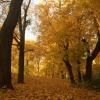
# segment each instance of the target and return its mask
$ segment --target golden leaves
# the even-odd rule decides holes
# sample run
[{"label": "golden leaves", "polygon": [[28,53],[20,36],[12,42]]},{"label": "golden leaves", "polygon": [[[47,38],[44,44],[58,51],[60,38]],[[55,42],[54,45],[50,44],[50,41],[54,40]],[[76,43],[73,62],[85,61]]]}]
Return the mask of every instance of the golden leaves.
[{"label": "golden leaves", "polygon": [[28,83],[22,84],[15,84],[15,90],[11,91],[13,90],[0,90],[0,100],[99,100],[100,96],[100,92],[92,91],[94,90],[89,90],[84,87],[74,87],[70,85],[68,81],[59,79],[51,79],[36,77],[31,78],[27,77],[29,78],[25,81]]}]

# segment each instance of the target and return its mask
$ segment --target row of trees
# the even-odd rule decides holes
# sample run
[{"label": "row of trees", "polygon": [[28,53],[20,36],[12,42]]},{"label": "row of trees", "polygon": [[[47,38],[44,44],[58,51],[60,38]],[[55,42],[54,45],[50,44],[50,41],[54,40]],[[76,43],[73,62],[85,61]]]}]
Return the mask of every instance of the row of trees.
[{"label": "row of trees", "polygon": [[[58,1],[53,0],[49,0],[44,2],[44,4],[39,4],[41,5],[36,6],[36,12],[38,16],[39,28],[40,35],[38,38],[36,45],[40,48],[38,52],[36,52],[38,57],[39,63],[37,63],[38,67],[38,73],[39,71],[39,65],[40,61],[44,62],[46,66],[46,73],[47,71],[47,66],[52,65],[52,78],[54,75],[55,70],[54,67],[55,65],[60,66],[58,69],[62,69],[60,68],[65,65],[68,71],[71,82],[72,83],[76,83],[75,78],[73,73],[73,69],[77,70],[78,80],[82,82],[81,64],[82,64],[84,60],[83,59],[84,53],[85,55],[85,59],[86,67],[83,69],[87,70],[85,71],[84,80],[89,81],[93,80],[92,79],[92,65],[93,61],[99,53],[100,51],[100,40],[99,19],[99,0],[97,0],[95,4],[92,0],[84,1],[76,0],[78,1],[72,0],[73,1],[61,0],[56,0]],[[21,8],[23,0],[11,0],[11,1],[8,14],[1,28],[0,33],[0,87],[7,86],[5,87],[13,89],[11,77],[11,52],[13,39],[16,41],[19,49],[19,65],[18,82],[23,84],[24,80],[24,63],[25,43],[25,34],[26,26],[30,24],[30,20],[27,20],[27,14],[29,6],[31,2],[31,0],[28,1],[28,6],[24,5],[24,11],[23,9],[24,14],[23,17],[21,16],[22,12]],[[19,37],[15,34],[14,30],[17,24],[17,22],[19,27],[18,27],[20,35]],[[1,3],[6,2],[2,0],[0,2]],[[36,51],[33,48],[34,52]],[[76,65],[76,67],[72,66]]]}]

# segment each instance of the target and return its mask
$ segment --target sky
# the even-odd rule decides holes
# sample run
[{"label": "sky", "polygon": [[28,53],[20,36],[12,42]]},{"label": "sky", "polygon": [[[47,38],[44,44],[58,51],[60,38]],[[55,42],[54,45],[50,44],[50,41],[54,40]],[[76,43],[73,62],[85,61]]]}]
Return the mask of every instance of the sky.
[{"label": "sky", "polygon": [[32,1],[34,4],[38,4],[42,1],[40,0],[33,0]]},{"label": "sky", "polygon": [[37,37],[35,34],[30,32],[31,31],[26,30],[25,39],[26,40],[32,40],[36,41]]},{"label": "sky", "polygon": [[[25,40],[35,40],[36,42],[37,37],[35,33],[33,32],[28,28],[26,31],[25,38]],[[33,5],[34,5],[38,4],[42,2],[42,0],[32,0]],[[35,24],[35,19],[34,22],[31,24]]]}]

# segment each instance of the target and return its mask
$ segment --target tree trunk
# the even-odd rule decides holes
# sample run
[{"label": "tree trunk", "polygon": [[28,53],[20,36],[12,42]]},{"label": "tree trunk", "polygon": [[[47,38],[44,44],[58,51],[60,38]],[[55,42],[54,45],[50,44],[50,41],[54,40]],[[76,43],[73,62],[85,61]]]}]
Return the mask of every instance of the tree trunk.
[{"label": "tree trunk", "polygon": [[98,40],[95,48],[92,52],[92,53],[89,54],[86,61],[86,70],[85,77],[85,81],[91,81],[92,79],[92,63],[93,61],[96,57],[100,51],[100,35],[98,30]]},{"label": "tree trunk", "polygon": [[0,87],[6,86],[6,88],[14,89],[13,88],[11,80],[11,50],[13,37],[13,33],[17,23],[20,9],[21,9],[21,5],[23,0],[12,0],[10,5],[9,12],[5,21],[1,29],[0,34]]},{"label": "tree trunk", "polygon": [[85,80],[87,80],[91,81],[92,79],[92,61],[94,60],[90,59],[92,58],[88,56],[87,58],[86,65],[86,69]]},{"label": "tree trunk", "polygon": [[[3,57],[3,64],[2,64],[2,67],[3,67],[3,84],[5,84],[7,88],[14,88],[12,87],[12,83],[11,83],[11,48],[12,48],[12,38],[13,38],[13,36],[11,36],[9,34],[7,36],[8,38],[6,39],[6,42],[5,41],[3,42],[4,44],[2,45],[3,46],[2,49],[3,51],[2,51],[3,56],[2,57]],[[4,45],[4,46],[3,45]]]},{"label": "tree trunk", "polygon": [[21,34],[20,35],[20,41],[19,54],[19,65],[18,78],[18,83],[24,83],[24,55],[25,41],[25,33]]},{"label": "tree trunk", "polygon": [[82,77],[80,69],[80,65],[78,65],[77,73],[78,75],[78,82],[82,82]]},{"label": "tree trunk", "polygon": [[77,62],[77,72],[78,82],[82,82],[82,77],[81,73],[80,64],[81,64],[79,60]]},{"label": "tree trunk", "polygon": [[65,61],[64,59],[64,62],[68,71],[71,83],[74,84],[75,84],[74,76],[72,70],[72,66],[68,60]]}]

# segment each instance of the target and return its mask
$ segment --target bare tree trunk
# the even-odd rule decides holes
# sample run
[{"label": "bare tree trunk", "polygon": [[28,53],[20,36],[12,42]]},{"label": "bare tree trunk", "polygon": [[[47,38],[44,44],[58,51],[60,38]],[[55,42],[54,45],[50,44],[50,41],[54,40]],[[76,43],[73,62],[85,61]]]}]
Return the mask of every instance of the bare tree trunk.
[{"label": "bare tree trunk", "polygon": [[[26,30],[26,26],[27,26],[27,20],[26,19],[27,18],[27,12],[28,12],[28,9],[31,2],[31,0],[29,0],[29,2],[26,8],[24,9],[24,22],[22,23],[21,13],[20,13],[20,16],[19,15],[20,47],[19,47],[19,71],[18,71],[18,83],[24,83],[24,49],[25,49],[25,30]],[[21,11],[20,12],[21,12]]]}]

